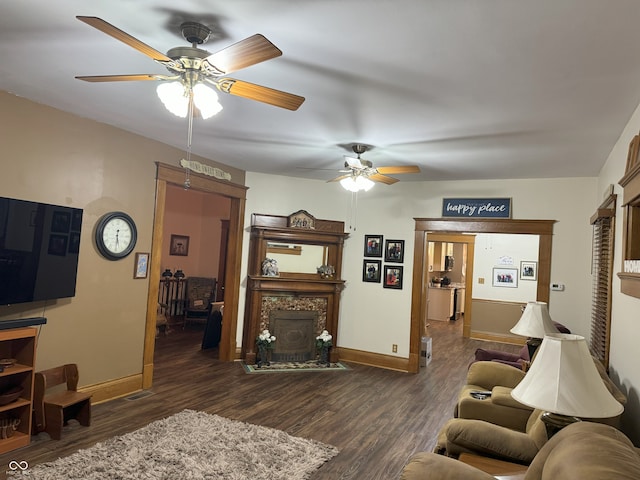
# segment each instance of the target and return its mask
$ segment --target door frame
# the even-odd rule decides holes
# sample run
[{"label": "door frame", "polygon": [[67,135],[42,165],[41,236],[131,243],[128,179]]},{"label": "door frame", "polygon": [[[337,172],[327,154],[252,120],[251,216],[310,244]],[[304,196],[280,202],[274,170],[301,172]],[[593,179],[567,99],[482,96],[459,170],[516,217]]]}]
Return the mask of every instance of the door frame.
[{"label": "door frame", "polygon": [[[225,286],[225,306],[219,350],[219,359],[223,361],[234,361],[236,356],[236,337],[240,288],[242,242],[247,187],[190,172],[190,189],[220,195],[230,199],[229,234],[227,247],[226,270],[224,282]],[[163,228],[164,222],[167,184],[183,186],[185,176],[184,169],[157,162],[155,215],[153,226],[146,322],[143,355],[143,389],[151,388],[153,375],[153,362],[155,347],[156,321],[163,240]]]},{"label": "door frame", "polygon": [[[524,234],[539,235],[537,301],[549,302],[550,291],[551,257],[552,241],[554,220],[479,219],[414,218],[415,223],[414,238],[414,257],[413,268],[409,358],[408,371],[412,373],[419,373],[419,366],[423,318],[426,311],[426,289],[428,285],[428,261],[426,257],[428,245],[427,233],[458,235],[480,233]],[[468,289],[469,295],[465,295],[465,310],[463,330],[463,337],[470,337],[472,313],[470,307],[472,288]],[[468,288],[473,280],[470,274],[466,279],[466,284]]]}]

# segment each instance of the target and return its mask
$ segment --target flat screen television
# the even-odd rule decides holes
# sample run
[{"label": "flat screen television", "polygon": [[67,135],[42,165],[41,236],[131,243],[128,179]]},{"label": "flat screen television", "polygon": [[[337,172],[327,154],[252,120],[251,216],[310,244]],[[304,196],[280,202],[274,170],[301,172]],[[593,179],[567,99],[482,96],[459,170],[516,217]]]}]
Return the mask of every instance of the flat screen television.
[{"label": "flat screen television", "polygon": [[0,305],[6,305],[71,297],[75,295],[83,209],[0,197]]}]

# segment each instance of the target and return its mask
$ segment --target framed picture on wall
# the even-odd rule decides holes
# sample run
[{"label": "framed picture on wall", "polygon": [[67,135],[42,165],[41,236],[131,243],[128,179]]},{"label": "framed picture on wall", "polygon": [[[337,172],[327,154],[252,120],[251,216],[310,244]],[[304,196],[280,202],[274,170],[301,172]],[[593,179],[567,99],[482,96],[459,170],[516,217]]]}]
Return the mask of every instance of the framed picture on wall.
[{"label": "framed picture on wall", "polygon": [[368,282],[379,283],[381,280],[381,260],[366,260],[366,258],[363,262],[363,281]]},{"label": "framed picture on wall", "polygon": [[517,288],[518,284],[518,268],[493,268],[493,276],[492,287],[502,287]]},{"label": "framed picture on wall", "polygon": [[404,240],[386,240],[385,245],[385,261],[388,262],[403,263],[404,253]]},{"label": "framed picture on wall", "polygon": [[134,279],[143,279],[147,278],[148,273],[149,253],[136,253],[135,256],[134,275]]},{"label": "framed picture on wall", "polygon": [[179,235],[172,234],[170,241],[170,248],[169,255],[188,256],[189,246],[189,236]]},{"label": "framed picture on wall", "polygon": [[393,289],[402,289],[403,277],[403,267],[395,265],[384,265],[384,274],[383,287]]},{"label": "framed picture on wall", "polygon": [[520,261],[520,280],[526,280],[537,281],[537,262],[531,261]]},{"label": "framed picture on wall", "polygon": [[365,235],[364,244],[364,257],[382,257],[383,239],[383,235]]}]

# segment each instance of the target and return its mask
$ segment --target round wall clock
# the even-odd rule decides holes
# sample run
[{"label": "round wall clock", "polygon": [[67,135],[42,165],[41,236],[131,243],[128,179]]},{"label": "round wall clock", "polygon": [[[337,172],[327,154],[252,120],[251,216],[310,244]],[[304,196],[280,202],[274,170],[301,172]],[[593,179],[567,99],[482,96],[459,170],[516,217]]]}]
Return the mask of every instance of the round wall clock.
[{"label": "round wall clock", "polygon": [[111,212],[102,216],[97,224],[95,232],[95,238],[96,246],[101,255],[110,260],[117,260],[127,257],[133,250],[137,240],[137,232],[135,223],[131,217],[125,213],[121,212]]}]

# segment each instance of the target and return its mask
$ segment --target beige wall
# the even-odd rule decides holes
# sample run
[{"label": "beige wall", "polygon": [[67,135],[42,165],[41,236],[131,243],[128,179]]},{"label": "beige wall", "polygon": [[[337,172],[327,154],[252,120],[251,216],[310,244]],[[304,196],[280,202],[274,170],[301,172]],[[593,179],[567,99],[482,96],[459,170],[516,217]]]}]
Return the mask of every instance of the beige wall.
[{"label": "beige wall", "polygon": [[[5,92],[0,92],[0,129],[2,140],[0,191],[2,196],[84,208],[76,297],[70,299],[4,307],[0,307],[0,319],[46,316],[48,321],[39,334],[37,369],[70,362],[79,364],[81,386],[95,384],[141,373],[148,280],[133,280],[133,255],[116,262],[103,259],[97,252],[93,240],[93,229],[100,216],[109,211],[121,210],[130,214],[137,224],[138,240],[134,252],[150,252],[155,199],[155,161],[177,166],[184,155],[182,151],[118,129],[81,118],[19,98]],[[213,162],[206,162],[232,173],[233,183],[244,184],[244,172]]]}]

